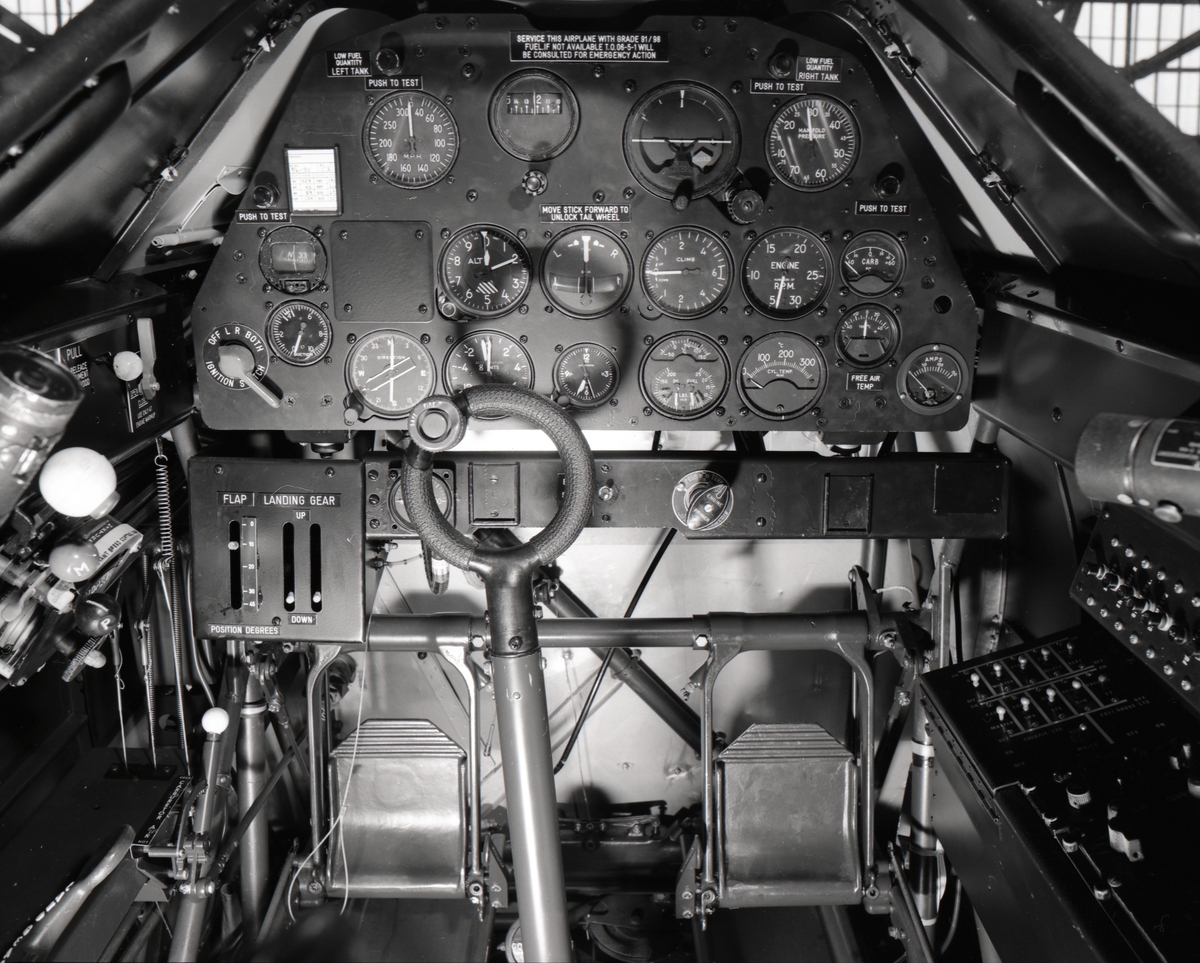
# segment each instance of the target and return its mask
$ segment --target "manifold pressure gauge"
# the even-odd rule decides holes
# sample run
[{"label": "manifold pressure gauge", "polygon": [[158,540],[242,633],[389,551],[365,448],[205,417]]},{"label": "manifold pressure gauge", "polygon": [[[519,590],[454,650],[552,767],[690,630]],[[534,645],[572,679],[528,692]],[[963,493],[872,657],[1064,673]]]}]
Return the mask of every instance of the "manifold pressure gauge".
[{"label": "manifold pressure gauge", "polygon": [[766,142],[766,153],[775,172],[785,184],[797,190],[818,191],[831,187],[848,175],[857,158],[859,143],[857,126],[849,109],[839,101],[825,96],[811,96],[797,99],[783,106],[776,114],[769,127]]},{"label": "manifold pressure gauge", "polygon": [[331,326],[328,318],[319,308],[305,301],[287,301],[275,307],[269,315],[266,328],[269,343],[275,354],[285,362],[299,366],[307,366],[321,361],[328,352],[332,338]]},{"label": "manifold pressure gauge", "polygon": [[600,345],[591,343],[580,343],[572,346],[563,351],[556,360],[553,371],[554,390],[556,399],[559,403],[581,408],[593,408],[604,404],[614,397],[619,385],[619,369],[616,357],[610,350]]},{"label": "manifold pressure gauge", "polygon": [[450,238],[443,251],[439,264],[439,274],[443,293],[456,308],[469,317],[497,317],[515,309],[524,299],[530,287],[530,260],[525,248],[512,233],[498,227],[487,225],[477,225],[463,229]]}]

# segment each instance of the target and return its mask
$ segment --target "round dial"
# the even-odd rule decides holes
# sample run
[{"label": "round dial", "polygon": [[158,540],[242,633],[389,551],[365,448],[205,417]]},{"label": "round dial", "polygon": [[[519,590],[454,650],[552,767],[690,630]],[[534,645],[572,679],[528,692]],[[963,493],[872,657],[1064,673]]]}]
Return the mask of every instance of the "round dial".
[{"label": "round dial", "polygon": [[376,173],[393,185],[410,189],[425,188],[438,182],[449,172],[455,161],[459,147],[458,131],[454,119],[443,104],[428,94],[417,92],[401,92],[385,96],[369,113],[363,131],[363,142],[368,161]]},{"label": "round dial", "polygon": [[829,256],[820,241],[812,233],[796,228],[783,228],[764,235],[751,247],[743,263],[742,282],[746,296],[758,310],[769,317],[780,320],[790,320],[803,316],[816,307],[825,295],[829,282]]},{"label": "round dial", "polygon": [[671,230],[657,237],[646,252],[642,266],[642,282],[650,301],[668,316],[684,319],[697,317],[715,308],[726,296],[730,282],[729,254],[720,240],[713,234],[699,228],[688,227]]},{"label": "round dial", "polygon": [[500,332],[482,331],[466,336],[451,348],[444,362],[444,383],[448,392],[455,393],[480,384],[504,384],[531,390],[533,383],[532,365],[528,352],[514,339]]},{"label": "round dial", "polygon": [[869,297],[874,297],[888,292],[901,280],[905,267],[905,252],[900,242],[889,234],[871,231],[861,234],[851,240],[842,255],[841,270],[846,283],[855,293]]},{"label": "round dial", "polygon": [[952,349],[939,345],[928,345],[913,352],[901,363],[897,379],[897,388],[902,400],[910,409],[926,414],[940,413],[953,407],[963,398],[963,383],[966,371],[966,366],[962,356]]},{"label": "round dial", "polygon": [[314,305],[303,301],[287,301],[275,307],[267,318],[267,336],[271,347],[277,356],[289,364],[304,366],[319,362],[328,352],[332,338],[331,325],[326,315]]},{"label": "round dial", "polygon": [[574,227],[561,233],[550,242],[542,262],[541,277],[546,296],[566,314],[585,318],[598,317],[608,312],[624,299],[628,291],[631,271],[629,256],[621,242],[607,232],[591,227]]},{"label": "round dial", "polygon": [[598,407],[611,399],[616,393],[619,383],[619,369],[616,356],[608,349],[594,343],[582,343],[571,346],[561,353],[555,362],[553,374],[555,396],[559,402],[582,408]]},{"label": "round dial", "polygon": [[292,225],[275,229],[265,237],[260,247],[259,260],[260,269],[270,286],[289,294],[304,294],[318,287],[324,281],[327,265],[327,256],[321,241],[308,230]]},{"label": "round dial", "polygon": [[[448,481],[437,471],[432,471],[431,476],[434,499],[438,509],[446,519],[450,519],[453,512],[453,497]],[[393,518],[400,527],[407,531],[414,531],[412,524],[405,505],[401,482],[397,479],[390,493],[389,504]]]},{"label": "round dial", "polygon": [[235,390],[245,390],[248,386],[244,380],[226,373],[239,370],[251,372],[254,378],[260,381],[265,377],[269,360],[266,342],[256,330],[240,324],[228,323],[214,328],[205,339],[203,353],[203,364],[213,378],[224,387]]},{"label": "round dial", "polygon": [[805,191],[823,190],[841,181],[850,171],[857,157],[859,138],[857,128],[849,108],[838,101],[824,96],[811,96],[793,100],[778,110],[769,127],[766,142],[766,152],[773,169],[783,182],[792,188]]},{"label": "round dial", "polygon": [[878,305],[868,304],[855,307],[843,316],[836,330],[836,346],[842,357],[851,364],[860,367],[874,367],[886,361],[894,352],[899,339],[899,329],[897,321],[890,311]]},{"label": "round dial", "polygon": [[530,262],[526,250],[512,233],[494,226],[480,225],[462,229],[448,241],[439,262],[440,281],[446,297],[462,312],[473,317],[495,317],[513,310],[528,293],[530,282]]},{"label": "round dial", "polygon": [[415,339],[398,330],[378,330],[357,341],[347,359],[347,381],[355,397],[370,410],[385,417],[398,417],[408,413],[416,404],[432,392],[435,380],[435,366],[428,352]]},{"label": "round dial", "polygon": [[812,407],[820,396],[825,384],[825,365],[819,350],[813,342],[801,335],[785,332],[764,336],[750,345],[741,359],[738,380],[738,388],[747,405],[763,417],[778,420],[793,418]]},{"label": "round dial", "polygon": [[575,95],[565,81],[549,71],[529,68],[515,73],[502,82],[493,93],[489,109],[490,127],[497,141],[506,152],[522,160],[540,162],[557,156],[567,149],[577,132],[579,125],[579,107]]},{"label": "round dial", "polygon": [[723,187],[735,171],[740,149],[740,132],[733,109],[726,100],[714,91],[698,83],[670,83],[652,90],[637,103],[627,118],[624,129],[624,152],[631,172],[645,188],[662,197],[703,197]]},{"label": "round dial", "polygon": [[642,362],[641,381],[644,394],[652,406],[668,417],[680,419],[690,419],[700,417],[715,408],[724,395],[728,384],[728,363],[722,351],[715,342],[703,335],[686,332],[665,337],[651,347]]}]

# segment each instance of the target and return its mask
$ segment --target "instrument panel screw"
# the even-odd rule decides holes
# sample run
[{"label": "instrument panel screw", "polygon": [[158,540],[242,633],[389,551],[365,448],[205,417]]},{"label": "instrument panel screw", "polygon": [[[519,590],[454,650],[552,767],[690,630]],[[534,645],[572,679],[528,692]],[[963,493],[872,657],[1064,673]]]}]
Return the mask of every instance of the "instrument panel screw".
[{"label": "instrument panel screw", "polygon": [[434,23],[435,29],[439,30],[444,29],[446,25],[446,21],[445,17],[439,16],[434,19]]},{"label": "instrument panel screw", "polygon": [[425,52],[425,48],[422,44],[417,44],[414,48],[414,52],[415,56],[419,58],[424,56]]},{"label": "instrument panel screw", "polygon": [[469,189],[466,194],[466,200],[469,202],[473,202],[477,200],[478,196],[478,192],[474,189]]},{"label": "instrument panel screw", "polygon": [[748,317],[753,314],[753,309],[748,305],[743,306],[743,315]]},{"label": "instrument panel screw", "polygon": [[927,266],[935,266],[937,259],[934,255],[926,255],[923,260],[923,263]]},{"label": "instrument panel screw", "polygon": [[563,345],[557,343],[554,347],[554,351],[557,353],[561,353],[563,350]]},{"label": "instrument panel screw", "polygon": [[1052,421],[1057,422],[1061,421],[1062,415],[1062,411],[1057,407],[1052,409],[1051,415]]},{"label": "instrument panel screw", "polygon": [[604,190],[596,190],[593,194],[593,201],[598,204],[603,202],[606,196]]},{"label": "instrument panel screw", "polygon": [[718,407],[714,413],[717,417],[722,417],[725,413],[725,409],[722,407]]},{"label": "instrument panel screw", "polygon": [[705,19],[701,17],[697,17],[693,19],[692,24],[693,29],[697,31],[701,31],[705,29],[706,25]]},{"label": "instrument panel screw", "polygon": [[719,345],[724,346],[728,344],[728,336],[723,334],[717,338]]},{"label": "instrument panel screw", "polygon": [[735,80],[737,81],[733,81],[730,88],[732,93],[737,94],[741,93],[743,89],[743,83],[739,80]]},{"label": "instrument panel screw", "polygon": [[623,197],[627,200],[633,199],[635,195],[635,190],[631,187],[626,187],[623,191]]},{"label": "instrument panel screw", "polygon": [[245,256],[243,251],[239,250],[233,252],[233,259],[238,261],[243,260]]},{"label": "instrument panel screw", "polygon": [[921,283],[922,288],[927,289],[932,289],[936,283],[932,276],[927,275],[922,278]]},{"label": "instrument panel screw", "polygon": [[522,334],[519,338],[520,342],[524,344],[528,342],[528,335]]},{"label": "instrument panel screw", "polygon": [[369,521],[369,526],[373,529],[378,529],[380,526],[380,520],[377,518],[371,518]]},{"label": "instrument panel screw", "polygon": [[737,21],[733,19],[727,19],[724,25],[726,31],[732,33],[737,30]]},{"label": "instrument panel screw", "polygon": [[851,402],[849,398],[844,397],[839,399],[838,406],[842,409],[847,409],[851,407]]},{"label": "instrument panel screw", "polygon": [[611,522],[611,514],[602,514],[601,518],[603,522]]},{"label": "instrument panel screw", "polygon": [[827,339],[824,335],[820,335],[815,338],[816,343],[819,347],[823,347],[827,343]]},{"label": "instrument panel screw", "polygon": [[421,315],[427,313],[428,309],[425,304],[418,305],[418,311]]},{"label": "instrument panel screw", "polygon": [[417,229],[415,232],[416,239],[423,239],[424,235],[424,231],[421,229]]},{"label": "instrument panel screw", "polygon": [[752,336],[748,335],[744,335],[742,340],[744,345],[748,346],[753,340]]},{"label": "instrument panel screw", "polygon": [[820,417],[821,413],[821,408],[817,407],[811,410],[810,414],[815,417]]},{"label": "instrument panel screw", "polygon": [[353,344],[356,342],[357,338],[356,334],[352,333],[348,333],[346,337],[347,344]]},{"label": "instrument panel screw", "polygon": [[450,235],[450,231],[448,227],[443,227],[440,232],[441,239],[448,239]]},{"label": "instrument panel screw", "polygon": [[331,465],[330,467],[326,467],[324,472],[327,477],[333,477],[335,474],[335,470]]},{"label": "instrument panel screw", "polygon": [[548,240],[551,236],[551,231],[547,230],[546,229],[543,233],[543,238]]},{"label": "instrument panel screw", "polygon": [[466,20],[466,24],[469,29],[475,29],[478,25],[479,22],[477,18],[473,16],[469,16]]},{"label": "instrument panel screw", "polygon": [[723,305],[720,309],[720,314],[724,315],[728,314],[728,310],[729,310],[727,305]]},{"label": "instrument panel screw", "polygon": [[517,233],[518,238],[522,240],[526,239],[528,236],[528,231],[524,228],[520,228]]},{"label": "instrument panel screw", "polygon": [[459,52],[462,57],[466,57],[470,56],[470,49],[468,46],[464,45],[459,48]]},{"label": "instrument panel screw", "polygon": [[520,636],[515,636],[509,639],[509,647],[515,650],[520,648],[522,644],[522,640]]},{"label": "instrument panel screw", "polygon": [[238,274],[236,278],[238,284],[242,284],[246,283],[248,279],[245,274]]},{"label": "instrument panel screw", "polygon": [[645,335],[643,339],[643,344],[649,345],[653,343],[653,336],[649,335]]},{"label": "instrument panel screw", "polygon": [[346,302],[343,306],[344,313],[352,313],[353,307],[352,309],[352,304]]},{"label": "instrument panel screw", "polygon": [[264,283],[262,287],[263,293],[269,293],[271,288],[269,283]]},{"label": "instrument panel screw", "polygon": [[619,313],[624,316],[629,314],[630,310],[627,305],[622,305],[619,310]]},{"label": "instrument panel screw", "polygon": [[637,87],[636,81],[632,79],[627,79],[624,84],[624,88],[627,93],[632,93],[636,91]]},{"label": "instrument panel screw", "polygon": [[643,408],[643,416],[649,417],[653,414],[653,410],[648,406]]},{"label": "instrument panel screw", "polygon": [[462,76],[466,79],[472,78],[476,74],[476,69],[474,65],[470,63],[466,63],[461,69]]},{"label": "instrument panel screw", "polygon": [[753,241],[757,237],[757,233],[754,229],[749,229],[744,232],[744,239],[748,241]]},{"label": "instrument panel screw", "polygon": [[214,468],[214,474],[219,475],[223,474],[224,470],[222,465],[215,465]]},{"label": "instrument panel screw", "polygon": [[267,229],[264,227],[260,227],[257,231],[257,236],[261,237],[265,237],[267,233]]},{"label": "instrument panel screw", "polygon": [[553,314],[553,307],[547,304],[544,308],[544,312],[548,314]]},{"label": "instrument panel screw", "polygon": [[644,235],[646,240],[652,240],[654,236],[654,232],[651,230],[647,230]]},{"label": "instrument panel screw", "polygon": [[597,80],[603,77],[605,73],[605,69],[603,65],[597,64],[593,70],[593,75]]},{"label": "instrument panel screw", "polygon": [[878,397],[875,401],[875,405],[878,409],[882,409],[886,407],[887,403],[886,398],[882,397]]},{"label": "instrument panel screw", "polygon": [[704,46],[701,51],[701,56],[706,59],[711,57],[713,52],[712,48],[709,46]]},{"label": "instrument panel screw", "polygon": [[430,335],[427,333],[423,333],[420,339],[423,344],[428,344],[431,339]]},{"label": "instrument panel screw", "polygon": [[751,47],[746,50],[745,54],[747,60],[752,61],[756,61],[758,57],[759,53],[756,48]]}]

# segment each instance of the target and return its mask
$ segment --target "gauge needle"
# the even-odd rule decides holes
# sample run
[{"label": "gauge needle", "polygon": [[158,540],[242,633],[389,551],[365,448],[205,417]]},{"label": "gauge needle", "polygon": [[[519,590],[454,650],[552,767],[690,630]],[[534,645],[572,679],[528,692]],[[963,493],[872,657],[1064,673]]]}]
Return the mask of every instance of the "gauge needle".
[{"label": "gauge needle", "polygon": [[931,390],[922,383],[915,373],[910,371],[909,375],[925,393],[926,397],[930,398],[935,397],[935,392]]},{"label": "gauge needle", "polygon": [[[493,271],[494,271],[500,268],[505,267],[511,264],[516,263],[519,259],[518,255],[514,255],[507,260],[490,266]],[[485,259],[485,265],[487,262]]]},{"label": "gauge needle", "polygon": [[868,335],[868,320],[864,318],[863,325],[863,333],[862,335],[865,340]]},{"label": "gauge needle", "polygon": [[590,260],[590,245],[592,240],[591,236],[585,235],[582,237],[583,245],[583,260],[586,265]]},{"label": "gauge needle", "polygon": [[484,372],[490,375],[491,371],[492,357],[492,343],[490,339],[484,339],[481,346],[484,359]]},{"label": "gauge needle", "polygon": [[480,234],[482,238],[484,251],[483,258],[483,263],[485,267],[490,267],[490,247],[488,233],[481,230]]},{"label": "gauge needle", "polygon": [[413,101],[410,99],[407,115],[410,139],[415,139],[415,135],[413,125]]},{"label": "gauge needle", "polygon": [[306,322],[301,322],[297,338],[293,347],[293,353],[297,355],[299,354],[301,344],[306,326]]},{"label": "gauge needle", "polygon": [[781,275],[778,281],[778,285],[775,298],[771,307],[777,308],[781,306],[782,300],[782,292],[786,279],[786,275]]},{"label": "gauge needle", "polygon": [[726,139],[700,138],[693,139],[685,138],[669,138],[659,137],[657,138],[632,138],[632,143],[651,143],[674,144],[707,145],[730,144],[732,140]]},{"label": "gauge needle", "polygon": [[[412,365],[404,370],[399,371],[394,375],[389,380],[378,386],[376,390],[380,390],[388,386],[390,398],[394,391],[394,382],[417,368],[415,365]],[[401,363],[410,359],[402,359]]]}]

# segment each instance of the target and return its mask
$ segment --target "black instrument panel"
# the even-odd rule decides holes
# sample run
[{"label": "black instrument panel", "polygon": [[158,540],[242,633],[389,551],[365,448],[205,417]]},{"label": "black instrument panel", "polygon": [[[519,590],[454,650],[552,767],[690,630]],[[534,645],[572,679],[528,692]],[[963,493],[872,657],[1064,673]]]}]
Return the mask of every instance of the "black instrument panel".
[{"label": "black instrument panel", "polygon": [[760,21],[654,17],[635,31],[611,34],[534,28],[519,15],[417,16],[316,54],[305,68],[194,307],[201,409],[210,427],[309,430],[394,427],[421,397],[491,380],[530,386],[569,407],[584,428],[875,431],[955,429],[966,423],[978,316],[936,218],[894,133],[866,70],[852,52]]}]

